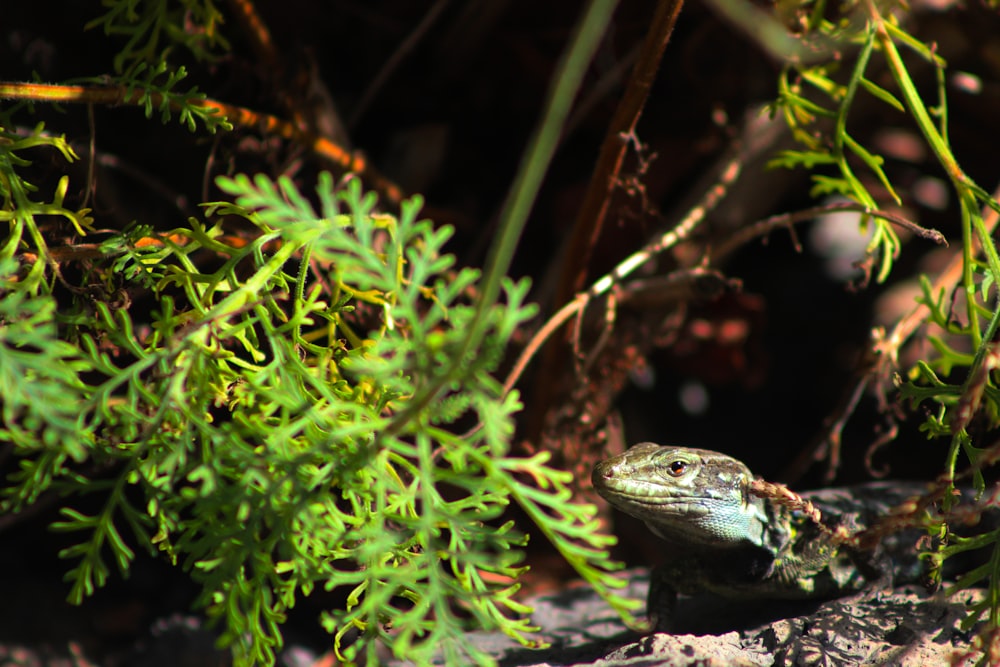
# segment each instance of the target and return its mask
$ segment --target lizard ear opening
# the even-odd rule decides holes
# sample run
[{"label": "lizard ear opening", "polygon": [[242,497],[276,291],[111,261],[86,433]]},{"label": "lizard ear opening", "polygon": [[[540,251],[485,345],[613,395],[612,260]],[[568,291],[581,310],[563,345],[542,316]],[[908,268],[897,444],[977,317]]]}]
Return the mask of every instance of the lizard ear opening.
[{"label": "lizard ear opening", "polygon": [[745,475],[741,475],[739,485],[741,494],[742,508],[745,509],[751,505],[752,501],[751,494],[752,496],[752,480]]}]

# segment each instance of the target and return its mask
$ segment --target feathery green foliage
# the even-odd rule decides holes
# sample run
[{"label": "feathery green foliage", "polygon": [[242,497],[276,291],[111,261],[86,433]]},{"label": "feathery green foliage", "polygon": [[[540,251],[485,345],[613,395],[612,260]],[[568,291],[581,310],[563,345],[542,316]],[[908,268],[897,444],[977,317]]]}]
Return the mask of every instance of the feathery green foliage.
[{"label": "feathery green foliage", "polygon": [[[546,457],[518,458],[508,456],[516,394],[504,396],[492,373],[511,334],[534,310],[523,303],[528,283],[504,282],[505,302],[490,309],[484,346],[463,360],[461,378],[396,434],[385,434],[391,415],[404,408],[417,386],[447,368],[469,327],[477,270],[456,268],[442,249],[451,232],[418,218],[420,198],[407,202],[398,218],[377,213],[355,178],[339,189],[327,174],[317,186],[318,212],[289,181],[241,176],[218,183],[234,200],[205,206],[208,220],[239,214],[261,231],[252,242],[242,246],[222,240],[219,224],[174,230],[155,253],[135,250],[135,229],[105,243],[109,264],[92,277],[121,272],[139,284],[151,285],[159,304],[150,323],[135,323],[129,311],[98,300],[90,318],[76,317],[70,330],[78,348],[58,339],[55,303],[48,295],[27,299],[21,284],[5,282],[0,363],[6,389],[3,440],[14,443],[24,465],[3,491],[2,511],[15,511],[47,491],[104,498],[102,510],[87,515],[67,504],[55,528],[80,540],[61,555],[73,561],[71,600],[79,602],[108,580],[110,559],[126,575],[136,547],[161,551],[204,586],[199,602],[224,625],[223,641],[234,646],[242,664],[270,664],[281,641],[280,624],[297,599],[319,586],[346,591],[348,607],[328,612],[324,620],[346,657],[373,656],[378,638],[400,656],[422,661],[439,648],[456,664],[487,659],[461,640],[466,627],[496,627],[530,646],[528,609],[514,600],[526,536],[501,516],[511,501],[518,502],[567,558],[599,580],[612,567],[603,550],[612,540],[597,533],[593,506],[572,504],[565,474],[545,466]],[[447,427],[471,412],[483,428],[462,438]],[[200,248],[220,258],[212,272],[196,268],[189,257]],[[129,489],[139,490],[144,504],[134,504]]]},{"label": "feathery green foliage", "polygon": [[[840,194],[872,210],[880,208],[875,196],[856,175],[857,168],[866,168],[884,189],[884,194],[898,205],[900,199],[882,167],[885,159],[856,142],[846,128],[857,95],[865,94],[911,118],[953,185],[961,208],[965,267],[961,289],[964,305],[933,292],[927,279],[921,302],[930,309],[929,321],[937,325],[943,335],[930,337],[939,356],[916,365],[901,388],[905,397],[921,400],[934,399],[945,410],[928,418],[925,427],[931,435],[955,435],[948,468],[954,473],[956,447],[971,445],[965,428],[971,415],[956,415],[955,409],[977,386],[990,426],[1000,424],[996,387],[990,375],[981,373],[1000,318],[995,286],[996,276],[1000,271],[1000,256],[983,220],[983,207],[1000,211],[1000,205],[964,173],[953,156],[948,140],[948,122],[944,56],[905,31],[894,16],[873,2],[862,3],[868,15],[862,22],[853,16],[828,19],[821,4],[809,9],[805,40],[835,45],[828,50],[829,59],[792,63],[786,67],[779,81],[779,96],[771,108],[784,117],[803,150],[783,152],[771,163],[775,166],[813,169],[814,195]],[[862,215],[862,224],[876,227],[867,252],[878,260],[878,281],[885,280],[900,249],[899,239],[887,221]],[[937,82],[937,99],[929,105],[917,91],[900,53],[901,48],[933,67]],[[899,91],[892,92],[874,83],[867,75],[877,64],[892,73]],[[953,377],[955,369],[965,369],[965,380],[951,385],[937,377],[936,370]],[[954,310],[960,307],[966,316],[956,320]],[[982,259],[977,257],[974,243],[982,246]],[[841,68],[849,70],[845,78],[837,76]],[[828,165],[835,169],[832,175],[821,168]],[[973,352],[958,352],[964,346]],[[846,50],[853,58],[842,58]],[[970,449],[971,463],[977,459]]]},{"label": "feathery green foliage", "polygon": [[[501,279],[499,302],[476,303],[482,287],[478,270],[457,267],[444,250],[452,229],[419,219],[420,197],[405,202],[398,216],[383,215],[355,177],[338,184],[324,173],[312,192],[302,192],[289,179],[241,176],[216,181],[227,199],[204,204],[204,215],[164,233],[140,222],[101,240],[73,284],[67,283],[41,225],[61,217],[84,238],[93,229],[89,211],[64,208],[69,177],[62,176],[53,196],[41,199],[23,175],[32,151],[55,150],[67,161],[78,159],[63,137],[20,129],[14,116],[31,112],[17,105],[0,110],[0,218],[10,223],[0,259],[0,371],[4,400],[0,439],[19,458],[19,468],[0,488],[0,513],[19,512],[46,495],[66,498],[53,529],[68,535],[70,600],[79,604],[117,572],[126,577],[138,550],[168,558],[202,586],[198,602],[217,623],[238,664],[273,664],[287,610],[319,587],[342,595],[347,604],[321,618],[344,659],[374,661],[379,644],[403,658],[425,663],[436,652],[452,665],[493,661],[463,639],[468,628],[498,629],[525,645],[534,645],[528,608],[515,600],[528,532],[506,516],[513,502],[572,565],[623,613],[635,607],[617,594],[607,549],[615,540],[600,532],[594,506],[572,502],[569,474],[547,467],[548,456],[511,457],[512,416],[520,407],[516,393],[505,395],[494,374],[513,331],[535,312],[525,301],[529,284]],[[203,107],[197,90],[176,92],[186,72],[165,60],[175,42],[205,55],[176,29],[180,15],[216,22],[210,4],[154,2],[110,2],[101,23],[108,34],[128,37],[110,80],[166,124],[175,110],[192,132],[230,130],[227,120]],[[238,218],[257,231],[248,235],[226,235]],[[466,339],[474,328],[480,337],[474,346]],[[459,436],[462,423],[479,428]],[[432,391],[435,400],[412,401]]]},{"label": "feathery green foliage", "polygon": [[169,60],[175,48],[179,46],[199,60],[210,60],[218,51],[229,50],[229,43],[220,28],[225,19],[212,0],[102,0],[102,6],[108,9],[105,14],[89,22],[84,29],[101,28],[106,36],[126,39],[113,61],[115,74],[126,75],[142,64],[153,66]]}]

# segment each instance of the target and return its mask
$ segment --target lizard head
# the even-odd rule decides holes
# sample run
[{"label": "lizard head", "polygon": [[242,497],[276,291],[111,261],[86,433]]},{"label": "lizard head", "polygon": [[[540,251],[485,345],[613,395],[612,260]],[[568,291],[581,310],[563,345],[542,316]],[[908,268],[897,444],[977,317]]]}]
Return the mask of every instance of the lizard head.
[{"label": "lizard head", "polygon": [[634,446],[622,454],[600,462],[593,469],[592,481],[597,492],[618,509],[645,522],[652,532],[671,543],[689,547],[707,546],[715,548],[751,544],[762,546],[767,519],[761,498],[751,495],[749,488],[753,475],[744,463],[725,455],[707,450],[642,443]]}]

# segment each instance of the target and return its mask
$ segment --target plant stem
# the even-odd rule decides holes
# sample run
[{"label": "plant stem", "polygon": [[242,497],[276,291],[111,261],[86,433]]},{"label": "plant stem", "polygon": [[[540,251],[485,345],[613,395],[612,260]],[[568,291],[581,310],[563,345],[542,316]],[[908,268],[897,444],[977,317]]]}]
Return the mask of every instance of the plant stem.
[{"label": "plant stem", "polygon": [[965,267],[963,279],[968,307],[969,324],[976,347],[974,359],[962,388],[963,396],[967,392],[971,381],[978,376],[992,340],[1000,323],[1000,307],[994,302],[994,311],[984,336],[979,334],[979,317],[975,304],[976,289],[973,272],[972,230],[976,233],[994,279],[1000,279],[1000,256],[978,209],[977,197],[985,200],[992,209],[998,205],[963,172],[952,154],[947,142],[934,124],[905,67],[880,13],[873,0],[866,0],[866,5],[878,39],[907,107],[957,191],[962,212],[963,241],[965,248]]},{"label": "plant stem", "polygon": [[562,128],[587,68],[604,34],[618,0],[590,0],[571,44],[556,69],[543,116],[530,141],[500,215],[500,226],[489,255],[473,322],[463,343],[452,359],[448,369],[419,390],[403,411],[396,416],[386,431],[386,436],[398,433],[417,414],[436,398],[442,389],[452,383],[461,372],[470,351],[478,347],[488,330],[489,313],[499,297],[502,281],[508,270],[522,231],[558,144]]},{"label": "plant stem", "polygon": [[[378,172],[362,155],[352,152],[327,138],[304,131],[293,123],[279,117],[196,95],[184,97],[182,103],[203,108],[223,117],[235,126],[262,129],[304,146],[320,159],[341,171],[360,174],[365,184],[379,192],[390,206],[396,207],[406,197],[401,188]],[[130,89],[123,85],[110,86],[55,85],[5,81],[0,81],[0,99],[26,100],[53,102],[98,104],[106,106],[129,105],[141,105],[145,95],[153,107],[160,109],[166,100],[171,110],[178,111],[182,108],[176,98],[182,98],[182,94],[167,96],[160,92]]]}]

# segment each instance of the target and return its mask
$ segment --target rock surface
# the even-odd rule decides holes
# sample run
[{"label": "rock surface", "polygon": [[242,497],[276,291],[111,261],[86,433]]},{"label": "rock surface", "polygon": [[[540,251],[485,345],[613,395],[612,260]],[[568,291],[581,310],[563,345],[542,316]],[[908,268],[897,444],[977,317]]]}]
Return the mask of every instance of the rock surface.
[{"label": "rock surface", "polygon": [[[969,648],[976,631],[962,631],[959,624],[968,605],[984,598],[984,590],[964,591],[947,600],[928,595],[917,587],[902,587],[878,594],[873,592],[825,602],[797,603],[766,601],[738,604],[723,600],[681,598],[676,613],[677,634],[639,635],[625,627],[614,611],[587,586],[579,585],[526,601],[536,608],[532,620],[542,629],[537,638],[551,645],[545,650],[526,649],[500,633],[470,632],[468,640],[495,657],[500,667],[562,667],[592,665],[596,667],[760,667],[885,665],[915,667],[946,665],[972,667],[980,656]],[[228,652],[214,648],[215,633],[196,617],[177,615],[158,621],[142,639],[116,653],[93,661],[85,632],[70,632],[70,641],[0,642],[0,667],[148,667],[166,665],[189,667],[224,667],[231,664]],[[311,667],[335,664],[329,654],[321,655],[328,646],[308,646],[291,641],[279,657],[279,667]],[[639,599],[645,598],[649,571],[639,570],[622,573],[630,582],[624,594]],[[385,659],[382,664],[399,667],[410,663]]]},{"label": "rock surface", "polygon": [[[895,665],[906,667],[933,665],[973,665],[980,654],[969,651],[974,632],[962,631],[959,625],[967,605],[983,598],[982,590],[965,591],[948,600],[928,595],[918,587],[903,587],[880,593],[870,593],[818,603],[758,602],[754,604],[736,604],[724,601],[682,600],[678,608],[679,634],[654,634],[642,637],[628,630],[609,607],[588,588],[581,586],[531,600],[536,610],[533,619],[542,628],[541,637],[552,645],[545,650],[526,650],[504,636],[491,633],[473,633],[469,639],[495,656],[502,667],[593,665],[603,667],[695,667],[761,667],[803,665],[829,667],[857,665]],[[644,598],[647,575],[640,571],[628,573],[633,579],[627,594]]]}]

